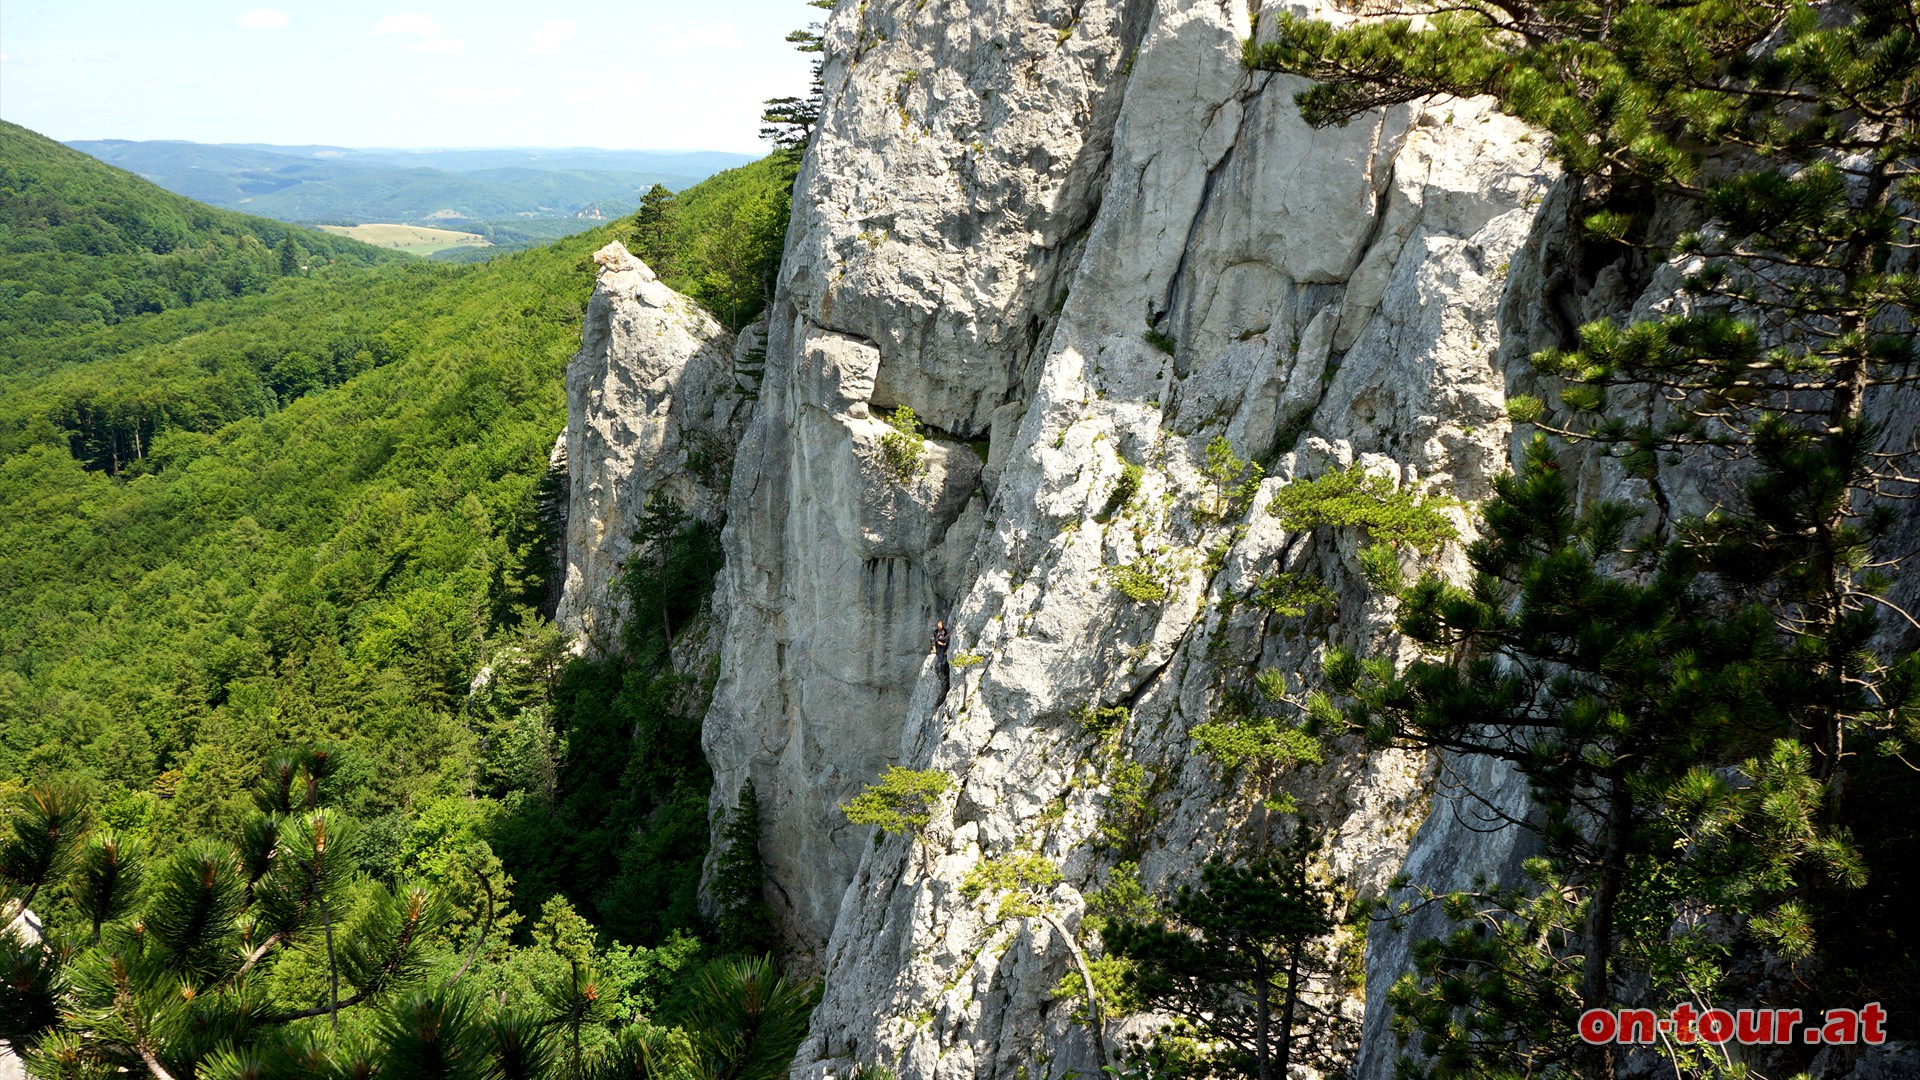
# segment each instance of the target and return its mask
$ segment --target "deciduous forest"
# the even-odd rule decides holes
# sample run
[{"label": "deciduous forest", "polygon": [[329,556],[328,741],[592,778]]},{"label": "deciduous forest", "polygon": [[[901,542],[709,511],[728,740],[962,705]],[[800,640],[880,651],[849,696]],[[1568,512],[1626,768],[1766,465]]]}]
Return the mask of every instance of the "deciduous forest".
[{"label": "deciduous forest", "polygon": [[[578,341],[596,248],[618,237],[655,257],[670,281],[739,324],[757,312],[784,235],[791,155],[722,174],[655,207],[672,218],[643,243],[631,219],[481,265],[449,266],[406,260],[326,234],[196,205],[10,124],[0,131],[0,505],[0,797],[9,807],[8,900],[29,900],[51,937],[123,932],[142,872],[154,905],[193,903],[169,885],[215,843],[263,828],[330,829],[338,845],[329,868],[213,867],[251,900],[168,946],[187,954],[279,937],[243,971],[209,969],[203,1006],[182,1017],[148,1002],[101,1022],[139,1029],[64,1033],[42,1045],[41,1067],[74,1077],[137,1062],[145,1045],[176,1075],[253,1076],[247,1055],[220,1057],[230,1040],[185,1030],[309,1011],[354,928],[365,983],[340,992],[392,1002],[388,986],[449,986],[431,999],[273,1023],[258,1052],[295,1055],[303,1025],[338,1022],[352,1045],[391,1047],[396,1023],[423,1039],[427,1015],[470,1020],[458,1037],[484,1041],[495,1013],[570,1011],[568,1053],[615,1067],[685,1018],[735,1006],[739,983],[778,986],[802,1019],[806,991],[765,968],[725,968],[694,896],[707,845],[708,775],[697,744],[703,672],[676,673],[656,649],[588,662],[570,660],[542,612],[553,592],[551,446],[566,417],[561,374]],[[268,916],[263,876],[301,874],[299,890],[324,898],[343,941],[315,947],[317,906]],[[702,605],[715,565],[703,533],[671,567],[679,617]],[[118,904],[88,916],[79,882],[106,850],[126,864]],[[51,819],[81,841],[28,867],[21,837]],[[412,889],[435,898],[433,910],[404,911]]]}]

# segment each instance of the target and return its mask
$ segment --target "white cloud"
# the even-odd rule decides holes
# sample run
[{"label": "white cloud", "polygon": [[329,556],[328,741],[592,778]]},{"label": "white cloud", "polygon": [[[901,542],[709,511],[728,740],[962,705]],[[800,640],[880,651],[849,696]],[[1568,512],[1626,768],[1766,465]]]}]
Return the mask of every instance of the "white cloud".
[{"label": "white cloud", "polygon": [[739,41],[729,22],[721,21],[671,33],[658,41],[654,47],[654,51],[664,53],[690,52],[711,49],[731,49],[739,47]]},{"label": "white cloud", "polygon": [[550,55],[558,52],[563,44],[575,36],[576,28],[570,20],[560,19],[546,23],[533,32],[530,38],[528,53],[532,55]]},{"label": "white cloud", "polygon": [[418,13],[402,13],[385,16],[375,27],[374,33],[378,35],[389,34],[405,34],[414,35],[424,38],[433,38],[441,35],[441,27],[431,16]]},{"label": "white cloud", "polygon": [[3,51],[0,51],[0,63],[12,62],[10,56]]},{"label": "white cloud", "polygon": [[418,53],[456,53],[464,50],[464,40],[452,38],[440,37],[425,40],[408,46],[408,51]]},{"label": "white cloud", "polygon": [[236,25],[246,28],[259,29],[272,29],[285,27],[289,24],[290,18],[287,12],[273,8],[267,7],[248,11],[237,20]]}]

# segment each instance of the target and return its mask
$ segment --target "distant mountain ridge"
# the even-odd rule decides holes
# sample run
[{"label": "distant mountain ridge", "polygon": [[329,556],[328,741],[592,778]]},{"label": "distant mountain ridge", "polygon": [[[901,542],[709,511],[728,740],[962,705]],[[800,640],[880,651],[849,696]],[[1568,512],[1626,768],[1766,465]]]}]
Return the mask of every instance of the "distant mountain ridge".
[{"label": "distant mountain ridge", "polygon": [[348,239],[291,224],[202,205],[17,125],[0,120],[0,374],[31,367],[63,354],[57,340],[135,317],[212,300],[264,292],[278,278],[324,273],[335,264],[368,265],[406,258]]},{"label": "distant mountain ridge", "polygon": [[74,140],[67,145],[182,195],[213,205],[291,222],[349,224],[376,222],[440,224],[453,217],[482,222],[610,217],[632,212],[645,189],[656,183],[681,190],[714,173],[752,161],[752,156],[711,151],[627,151],[590,148],[493,148],[422,150],[118,140]]}]

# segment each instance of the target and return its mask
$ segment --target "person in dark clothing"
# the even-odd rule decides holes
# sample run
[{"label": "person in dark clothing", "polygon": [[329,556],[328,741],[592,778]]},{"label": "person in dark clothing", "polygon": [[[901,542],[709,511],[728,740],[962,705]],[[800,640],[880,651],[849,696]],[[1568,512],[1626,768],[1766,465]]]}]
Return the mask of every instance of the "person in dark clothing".
[{"label": "person in dark clothing", "polygon": [[941,680],[943,700],[950,688],[950,668],[948,662],[948,648],[950,644],[951,635],[943,620],[938,620],[933,635],[933,650],[936,655],[938,672]]}]

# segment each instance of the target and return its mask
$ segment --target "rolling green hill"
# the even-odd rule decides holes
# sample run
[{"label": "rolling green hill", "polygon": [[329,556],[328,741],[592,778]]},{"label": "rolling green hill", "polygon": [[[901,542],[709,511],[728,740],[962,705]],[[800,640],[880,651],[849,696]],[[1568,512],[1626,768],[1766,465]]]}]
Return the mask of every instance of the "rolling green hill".
[{"label": "rolling green hill", "polygon": [[0,120],[0,372],[15,371],[47,358],[39,344],[139,316],[211,300],[263,292],[279,277],[394,260],[396,256],[342,237],[200,205],[18,126]]},{"label": "rolling green hill", "polygon": [[172,141],[90,140],[68,145],[179,193],[210,204],[289,221],[329,224],[405,223],[467,228],[462,224],[433,220],[432,215],[452,213],[470,221],[505,221],[530,218],[574,221],[573,232],[592,226],[578,217],[600,208],[610,217],[632,212],[644,190],[656,182],[680,190],[721,169],[746,164],[751,158],[737,154],[583,150],[495,150],[383,151],[328,147],[282,147],[251,145],[211,145]]},{"label": "rolling green hill", "polygon": [[[700,925],[692,896],[706,848],[707,775],[673,675],[625,658],[566,665],[539,610],[550,597],[550,449],[565,420],[563,369],[578,344],[595,248],[616,236],[640,244],[629,218],[550,245],[463,267],[408,258],[334,263],[268,281],[264,290],[56,329],[23,323],[32,348],[0,373],[0,796],[24,781],[75,782],[90,791],[105,820],[159,851],[236,823],[261,758],[286,746],[328,744],[343,764],[344,809],[367,829],[361,869],[378,880],[425,877],[468,906],[479,902],[468,866],[493,866],[503,928],[571,903],[610,940],[648,946]],[[746,317],[780,251],[791,166],[777,161],[734,170],[678,195],[674,220],[652,234],[669,279]],[[96,164],[41,156],[38,205],[97,207],[105,238],[168,233],[174,220],[220,225],[251,220],[187,204]],[[522,997],[531,992],[497,965],[519,963],[504,930],[479,978]],[[16,290],[45,293],[51,263],[20,263]],[[92,191],[141,193],[149,202],[123,210]],[[39,150],[35,137],[9,131],[11,144]]]}]

